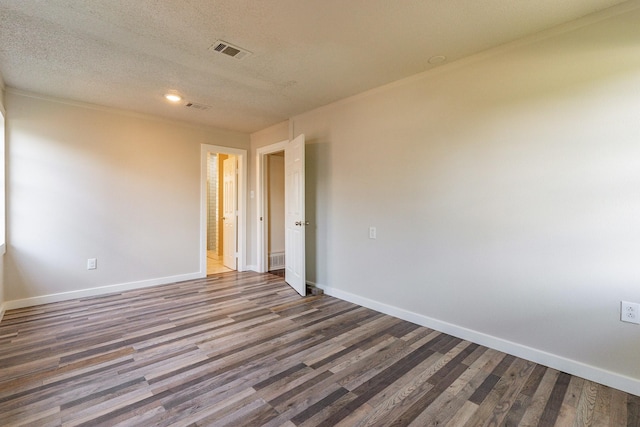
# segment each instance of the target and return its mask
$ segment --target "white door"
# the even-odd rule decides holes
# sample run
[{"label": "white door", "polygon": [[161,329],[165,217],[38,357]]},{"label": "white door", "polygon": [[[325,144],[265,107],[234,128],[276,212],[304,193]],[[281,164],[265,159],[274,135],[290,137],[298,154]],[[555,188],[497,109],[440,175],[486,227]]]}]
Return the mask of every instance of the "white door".
[{"label": "white door", "polygon": [[306,296],[305,248],[305,152],[305,144],[304,135],[300,135],[288,143],[285,149],[285,281],[297,291],[302,296]]},{"label": "white door", "polygon": [[237,202],[236,191],[237,185],[236,162],[235,156],[231,156],[223,161],[223,264],[228,268],[235,270],[237,269],[236,260],[236,242]]}]

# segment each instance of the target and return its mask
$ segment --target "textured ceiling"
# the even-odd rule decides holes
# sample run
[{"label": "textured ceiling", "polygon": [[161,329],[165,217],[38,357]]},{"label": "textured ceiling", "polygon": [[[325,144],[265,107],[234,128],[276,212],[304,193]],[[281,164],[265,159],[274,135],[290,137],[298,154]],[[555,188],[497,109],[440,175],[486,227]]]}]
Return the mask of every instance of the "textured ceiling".
[{"label": "textured ceiling", "polygon": [[[0,74],[8,86],[33,92],[246,132],[256,131],[295,115],[346,97],[436,67],[427,61],[432,56],[444,54],[449,62],[535,33],[623,2],[618,0],[279,0],[0,0]],[[251,56],[240,61],[207,49],[219,38],[253,52]],[[210,106],[206,111],[171,105],[162,97],[170,89],[179,92],[189,101]]]}]

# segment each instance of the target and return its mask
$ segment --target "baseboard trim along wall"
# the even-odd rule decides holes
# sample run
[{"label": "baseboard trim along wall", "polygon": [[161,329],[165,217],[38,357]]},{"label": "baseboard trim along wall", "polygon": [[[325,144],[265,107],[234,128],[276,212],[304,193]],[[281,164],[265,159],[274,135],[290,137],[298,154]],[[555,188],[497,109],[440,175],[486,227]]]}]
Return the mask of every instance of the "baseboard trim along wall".
[{"label": "baseboard trim along wall", "polygon": [[104,295],[106,294],[138,289],[196,279],[203,278],[200,272],[181,275],[117,284],[59,293],[8,301],[4,303],[3,309],[8,310],[28,307],[57,302],[81,298]]},{"label": "baseboard trim along wall", "polygon": [[364,297],[327,286],[307,282],[321,289],[328,295],[420,325],[515,356],[564,372],[636,395],[640,397],[640,381],[629,377],[608,371],[573,360],[569,359],[506,340],[416,313]]}]

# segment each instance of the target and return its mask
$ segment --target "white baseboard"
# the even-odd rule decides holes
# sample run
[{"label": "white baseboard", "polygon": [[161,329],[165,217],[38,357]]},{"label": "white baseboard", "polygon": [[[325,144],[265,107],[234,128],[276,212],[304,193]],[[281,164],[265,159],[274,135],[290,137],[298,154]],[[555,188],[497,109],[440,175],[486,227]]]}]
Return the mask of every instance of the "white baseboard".
[{"label": "white baseboard", "polygon": [[7,310],[34,306],[51,303],[75,299],[102,295],[154,286],[202,278],[201,272],[172,276],[127,283],[110,285],[79,290],[52,294],[16,300],[8,301],[4,303],[3,308]]},{"label": "white baseboard", "polygon": [[344,300],[423,326],[512,355],[573,375],[630,393],[640,397],[640,380],[629,377],[589,365],[570,359],[506,340],[477,331],[439,320],[354,294],[330,287],[309,282],[307,282],[321,289],[328,295]]}]

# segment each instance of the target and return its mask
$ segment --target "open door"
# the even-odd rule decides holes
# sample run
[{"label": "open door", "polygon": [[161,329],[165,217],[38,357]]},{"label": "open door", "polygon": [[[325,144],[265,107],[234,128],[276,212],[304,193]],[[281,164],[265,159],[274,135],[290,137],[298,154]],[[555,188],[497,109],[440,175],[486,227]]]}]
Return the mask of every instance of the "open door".
[{"label": "open door", "polygon": [[236,160],[236,156],[231,156],[223,161],[223,246],[223,262],[224,266],[233,270],[237,270],[236,255],[237,250],[236,246],[237,240],[236,234],[237,212],[237,200],[236,191],[237,185]]},{"label": "open door", "polygon": [[288,143],[285,148],[285,281],[297,291],[300,295],[305,296],[306,292],[305,247],[305,228],[306,224],[305,217],[305,143],[304,135],[300,135]]}]

